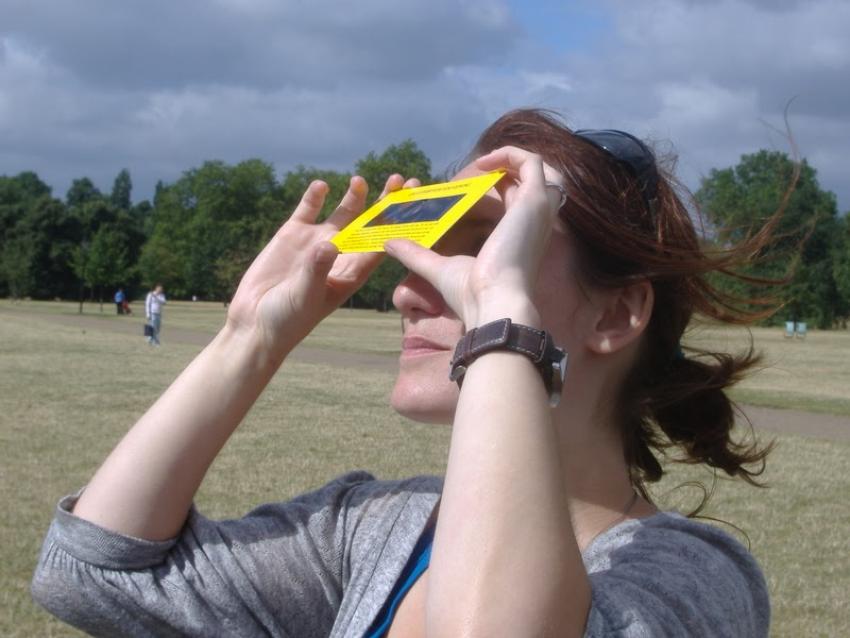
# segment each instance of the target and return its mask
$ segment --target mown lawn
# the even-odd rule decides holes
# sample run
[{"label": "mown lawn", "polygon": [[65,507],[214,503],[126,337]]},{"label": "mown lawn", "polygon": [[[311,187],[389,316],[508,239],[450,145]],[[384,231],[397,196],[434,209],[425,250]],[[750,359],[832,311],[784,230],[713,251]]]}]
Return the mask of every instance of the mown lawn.
[{"label": "mown lawn", "polygon": [[[200,346],[169,342],[161,349],[149,349],[138,335],[131,336],[106,329],[115,319],[106,305],[102,329],[82,329],[43,317],[76,311],[73,304],[25,304],[6,314],[0,301],[0,470],[4,515],[0,528],[0,636],[79,635],[44,613],[29,599],[28,586],[37,553],[57,498],[80,487],[124,432],[199,350]],[[392,371],[288,362],[213,466],[197,500],[200,509],[213,517],[237,516],[258,503],[287,498],[351,469],[364,468],[383,478],[442,472],[448,441],[448,429],[411,423],[395,415],[385,404]],[[762,491],[721,479],[707,514],[732,522],[747,532],[753,551],[765,569],[774,601],[774,636],[850,636],[846,599],[850,576],[850,499],[850,474],[846,471],[850,444],[781,435],[765,476],[771,487]],[[765,399],[793,390],[800,400],[815,404],[826,398],[843,410],[850,367],[839,351],[848,352],[848,335],[811,333],[805,342],[785,342],[781,333],[755,331],[756,344],[786,356],[765,371],[775,378],[741,390]],[[398,316],[345,310],[328,320],[311,339],[313,346],[328,348],[354,343],[366,352],[391,354],[397,347]],[[686,509],[701,496],[697,491],[680,485],[695,478],[710,486],[712,476],[695,470],[670,466],[672,472],[655,491],[662,503]],[[220,305],[174,304],[168,309],[167,326],[214,332],[224,316]],[[690,337],[715,342],[741,342],[738,333],[706,328]]]}]

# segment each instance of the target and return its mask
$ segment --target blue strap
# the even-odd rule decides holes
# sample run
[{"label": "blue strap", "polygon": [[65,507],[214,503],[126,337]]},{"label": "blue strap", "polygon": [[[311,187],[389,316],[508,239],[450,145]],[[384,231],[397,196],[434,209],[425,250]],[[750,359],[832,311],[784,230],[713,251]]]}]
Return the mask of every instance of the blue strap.
[{"label": "blue strap", "polygon": [[365,638],[382,638],[389,629],[398,607],[406,594],[429,565],[433,540],[433,530],[429,529],[423,534],[393,590],[372,627],[367,633]]}]

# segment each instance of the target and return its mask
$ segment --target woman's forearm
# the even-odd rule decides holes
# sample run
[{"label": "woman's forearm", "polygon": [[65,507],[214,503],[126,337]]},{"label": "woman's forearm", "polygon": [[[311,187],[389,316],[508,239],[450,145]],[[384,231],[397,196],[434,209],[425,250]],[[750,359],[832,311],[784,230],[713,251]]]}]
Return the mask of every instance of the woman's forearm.
[{"label": "woman's forearm", "polygon": [[500,636],[537,635],[581,635],[590,601],[590,588],[570,521],[557,438],[541,376],[529,359],[516,353],[490,353],[475,361],[466,374],[454,421],[450,453],[429,576],[428,621],[429,635]]},{"label": "woman's forearm", "polygon": [[[378,255],[367,253],[341,255],[328,240],[364,208],[368,188],[362,177],[354,176],[336,211],[322,223],[316,222],[328,191],[326,182],[312,181],[295,210],[253,262],[241,280],[228,310],[228,324],[126,435],[97,472],[75,506],[75,514],[115,531],[145,539],[158,540],[174,537],[184,523],[190,504],[209,466],[291,349],[358,288],[381,260]],[[400,188],[403,181],[399,174],[388,178],[385,193]]]},{"label": "woman's forearm", "polygon": [[252,338],[224,328],[181,374],[151,408],[139,419],[98,470],[79,499],[73,511],[76,515],[119,533],[151,540],[163,540],[175,536],[183,524],[194,496],[208,468],[280,365],[281,360],[269,360],[260,344]]}]

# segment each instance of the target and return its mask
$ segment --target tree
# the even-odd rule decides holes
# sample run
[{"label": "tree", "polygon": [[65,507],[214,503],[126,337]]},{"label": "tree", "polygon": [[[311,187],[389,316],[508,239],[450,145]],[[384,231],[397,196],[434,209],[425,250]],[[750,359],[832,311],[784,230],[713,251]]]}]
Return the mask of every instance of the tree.
[{"label": "tree", "polygon": [[27,204],[10,235],[23,245],[27,245],[27,250],[18,254],[28,258],[28,289],[23,294],[42,299],[60,297],[75,287],[75,279],[70,265],[73,249],[80,239],[79,226],[70,215],[62,202],[45,195]]},{"label": "tree", "polygon": [[32,255],[32,247],[26,240],[15,238],[4,243],[2,254],[0,258],[0,274],[5,282],[10,296],[14,299],[25,297],[34,285],[31,269]]},{"label": "tree", "polygon": [[431,183],[431,163],[427,156],[421,151],[413,140],[409,139],[397,145],[392,145],[379,155],[371,152],[357,162],[355,172],[364,177],[369,185],[372,198],[376,199],[381,192],[388,177],[394,173],[399,173],[406,178],[417,177],[424,184]]},{"label": "tree", "polygon": [[85,288],[89,283],[89,241],[84,241],[74,248],[70,265],[79,282],[78,313],[82,315],[84,300]]},{"label": "tree", "polygon": [[0,205],[6,204],[25,203],[32,201],[44,196],[50,196],[51,192],[50,187],[46,184],[32,171],[24,171],[14,177],[0,176]]},{"label": "tree", "polygon": [[847,324],[847,320],[850,315],[850,212],[847,212],[838,220],[833,262],[833,276],[842,305],[840,309],[839,317],[845,328]]},{"label": "tree", "polygon": [[148,200],[143,200],[130,209],[130,216],[133,220],[136,228],[145,238],[149,237],[152,233],[153,229],[153,214],[154,208]]},{"label": "tree", "polygon": [[155,233],[143,246],[138,262],[138,270],[143,285],[150,286],[157,282],[162,282],[168,286],[169,292],[173,291],[174,296],[183,296],[187,294],[183,283],[182,262],[179,248],[165,234]]},{"label": "tree", "polygon": [[282,180],[279,190],[281,204],[284,208],[283,215],[278,222],[282,224],[298,203],[311,182],[315,180],[321,180],[328,184],[329,191],[318,219],[323,220],[333,212],[346,192],[351,178],[351,174],[308,167],[299,164],[295,170],[287,173]]},{"label": "tree", "polygon": [[175,296],[197,295],[204,298],[228,300],[245,267],[277,229],[285,217],[284,192],[277,184],[273,168],[267,163],[255,159],[242,162],[234,166],[218,161],[205,162],[202,166],[186,172],[172,185],[158,185],[153,208],[149,218],[153,230],[141,256],[140,269],[146,281],[164,280]]},{"label": "tree", "polygon": [[71,276],[66,262],[70,245],[76,238],[62,203],[50,197],[51,190],[34,172],[26,171],[14,177],[0,176],[0,286],[0,292],[17,297],[29,296],[48,297],[57,295]]},{"label": "tree", "polygon": [[81,206],[89,202],[101,199],[103,196],[90,179],[86,177],[74,179],[66,195],[66,203],[69,208],[73,208]]},{"label": "tree", "polygon": [[[804,159],[799,166],[799,177],[775,230],[775,240],[751,263],[741,269],[744,274],[779,280],[790,275],[790,282],[778,292],[785,305],[783,313],[787,319],[809,321],[822,328],[829,328],[840,314],[841,302],[834,276],[835,241],[837,224],[835,195],[820,188],[815,171]],[[783,153],[762,150],[754,154],[744,155],[736,167],[711,171],[696,194],[697,200],[710,223],[714,226],[718,243],[723,246],[737,243],[757,232],[779,209],[795,174],[795,164]],[[761,297],[765,291],[756,290],[752,285],[731,278],[717,282],[728,291],[746,298]]]},{"label": "tree", "polygon": [[[330,186],[320,220],[332,213],[346,192],[351,178],[350,173],[299,166],[278,181],[271,165],[255,158],[233,165],[211,160],[187,171],[173,184],[157,183],[153,200],[132,205],[132,181],[128,169],[119,170],[109,195],[102,194],[88,177],[75,178],[62,201],[51,197],[51,189],[32,172],[23,172],[14,177],[0,176],[0,293],[43,298],[79,296],[81,307],[87,291],[103,300],[103,287],[121,285],[129,291],[140,283],[164,282],[175,297],[197,296],[228,301],[248,265],[293,211],[311,180],[322,179]],[[380,153],[371,152],[357,163],[357,170],[370,185],[370,200],[376,199],[389,175],[396,172],[431,182],[430,162],[413,141],[407,140]],[[397,262],[387,259],[351,302],[388,310],[394,286],[405,272]]]},{"label": "tree", "polygon": [[[86,243],[75,252],[73,260],[74,269],[78,277],[89,287],[97,292],[101,313],[103,310],[103,295],[104,287],[115,286],[124,282],[129,277],[130,263],[127,256],[127,246],[120,233],[109,227],[103,227],[97,231],[91,241]],[[82,297],[79,308],[82,309]]]},{"label": "tree", "polygon": [[129,171],[125,168],[119,172],[114,181],[110,199],[111,204],[118,210],[129,210],[131,207],[132,182]]},{"label": "tree", "polygon": [[105,198],[99,197],[86,200],[69,209],[69,213],[76,221],[80,226],[81,240],[91,240],[96,232],[103,226],[111,224],[115,222],[118,216],[118,210]]}]

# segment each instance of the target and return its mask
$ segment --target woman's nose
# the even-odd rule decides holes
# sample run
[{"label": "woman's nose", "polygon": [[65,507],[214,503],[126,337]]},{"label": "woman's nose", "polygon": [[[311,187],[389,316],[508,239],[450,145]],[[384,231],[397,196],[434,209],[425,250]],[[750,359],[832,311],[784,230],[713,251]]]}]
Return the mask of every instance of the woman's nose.
[{"label": "woman's nose", "polygon": [[410,316],[420,313],[431,315],[440,315],[445,309],[445,302],[437,290],[421,277],[413,273],[408,273],[396,287],[393,294],[393,304],[403,316]]}]

